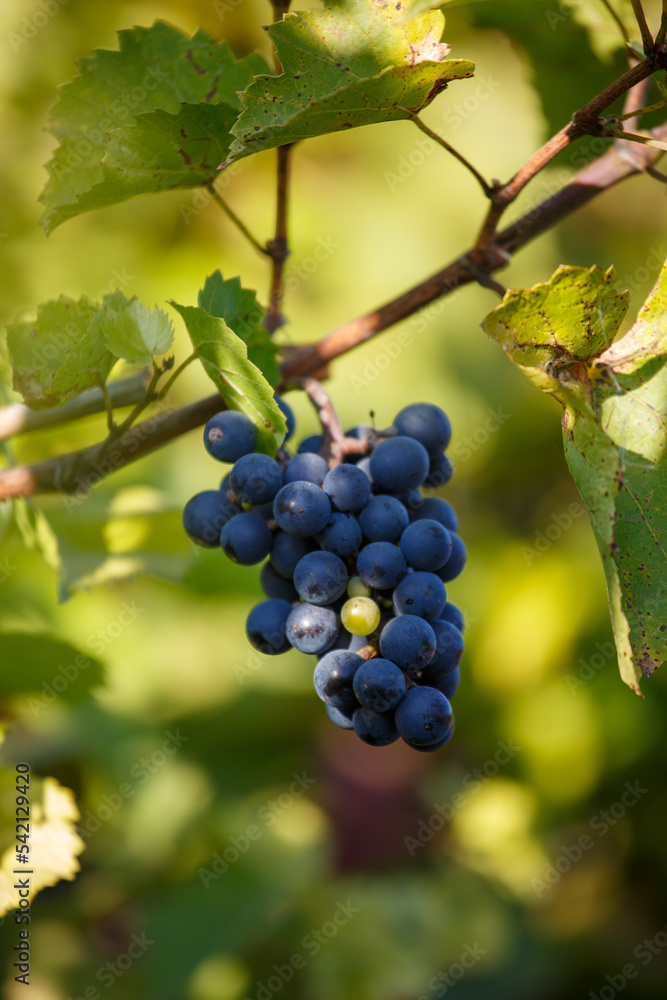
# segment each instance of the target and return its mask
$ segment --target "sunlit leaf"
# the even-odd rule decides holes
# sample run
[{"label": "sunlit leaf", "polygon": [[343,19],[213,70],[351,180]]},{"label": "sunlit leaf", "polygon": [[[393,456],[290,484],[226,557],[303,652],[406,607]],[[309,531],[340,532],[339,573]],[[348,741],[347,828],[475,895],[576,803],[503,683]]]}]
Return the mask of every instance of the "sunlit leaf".
[{"label": "sunlit leaf", "polygon": [[161,310],[156,307],[152,312],[134,297],[128,300],[121,291],[116,291],[105,296],[101,308],[94,317],[91,324],[91,334],[105,345],[111,353],[137,367],[144,367],[150,365],[153,356],[166,353],[173,340],[173,329],[169,317]]},{"label": "sunlit leaf", "polygon": [[485,331],[500,343],[511,358],[540,389],[555,396],[564,407],[563,430],[566,459],[589,512],[605,570],[620,669],[624,681],[638,693],[641,670],[648,675],[667,657],[667,576],[667,367],[667,267],[643,308],[632,331],[611,347],[627,309],[628,295],[615,289],[616,277],[612,269],[560,267],[550,281],[530,289],[510,291],[483,324]]},{"label": "sunlit leaf", "polygon": [[410,3],[377,2],[373,0],[329,0],[324,9],[289,14],[267,29],[284,70],[280,77],[261,76],[242,94],[243,112],[232,131],[236,137],[228,162],[258,151],[339,130],[376,123],[404,119],[426,107],[451,81],[474,75],[474,64],[464,59],[447,59],[451,47],[441,42],[445,19],[440,11],[429,11],[410,16]]},{"label": "sunlit leaf", "polygon": [[256,74],[268,71],[265,61],[257,53],[236,61],[228,47],[200,29],[192,38],[162,21],[148,28],[138,27],[119,32],[120,51],[98,50],[79,63],[79,75],[61,88],[47,127],[60,143],[47,167],[50,175],[41,198],[45,207],[41,222],[48,232],[73,216],[142,194],[177,187],[190,187],[211,180],[230,143],[229,129],[240,107],[237,92],[246,88]]}]

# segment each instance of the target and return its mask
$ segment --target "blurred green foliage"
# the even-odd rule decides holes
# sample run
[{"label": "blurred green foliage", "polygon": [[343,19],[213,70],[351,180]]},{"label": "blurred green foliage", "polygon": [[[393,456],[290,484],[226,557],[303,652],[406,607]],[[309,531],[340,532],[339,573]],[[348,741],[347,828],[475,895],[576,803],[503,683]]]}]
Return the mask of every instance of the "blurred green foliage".
[{"label": "blurred green foliage", "polygon": [[[375,752],[329,724],[311,687],[312,660],[294,652],[275,661],[254,653],[243,637],[243,616],[260,595],[255,569],[234,567],[217,552],[193,552],[179,526],[179,510],[190,495],[217,482],[222,471],[205,454],[198,431],[102,482],[89,497],[49,498],[19,507],[17,528],[5,506],[0,513],[0,628],[88,656],[92,667],[53,700],[44,697],[58,672],[51,661],[4,650],[5,766],[24,760],[74,791],[81,812],[82,872],[39,895],[33,904],[31,998],[42,1000],[98,996],[198,1000],[266,999],[267,991],[297,1000],[430,1000],[455,987],[457,997],[567,998],[616,989],[629,962],[638,972],[623,989],[624,997],[663,997],[666,975],[665,682],[660,672],[644,685],[643,703],[620,683],[612,649],[602,572],[592,533],[563,461],[558,408],[529,385],[478,328],[497,299],[490,291],[467,287],[335,363],[329,385],[346,427],[369,418],[385,427],[404,404],[421,398],[443,405],[453,421],[456,476],[445,493],[459,510],[470,566],[449,591],[469,622],[455,738],[445,751],[425,758],[396,746]],[[68,3],[45,19],[39,1],[0,7],[2,109],[0,255],[3,321],[34,315],[37,303],[60,295],[100,297],[117,286],[151,306],[173,299],[192,304],[205,276],[216,268],[266,295],[267,267],[213,204],[194,192],[164,193],[73,219],[47,239],[36,223],[51,143],[41,130],[57,86],[94,47],[115,47],[116,30],[162,18],[192,33],[199,25],[229,41],[238,56],[268,49],[261,27],[270,10],[260,1]],[[441,151],[425,152],[408,122],[318,138],[297,150],[285,344],[310,340],[431,273],[468,246],[485,211],[475,181]],[[478,75],[441,95],[423,116],[490,177],[506,177],[615,72],[614,54],[582,26],[581,4],[525,2],[451,7],[445,35],[454,57],[474,60]],[[544,280],[561,263],[616,267],[636,313],[667,254],[665,188],[646,176],[618,186],[523,252],[501,276],[512,287]],[[274,153],[246,159],[227,179],[224,195],[262,239],[271,232]],[[90,443],[105,433],[101,418],[3,445],[7,459],[33,460]],[[600,149],[582,144],[538,177],[515,210],[524,210]],[[23,996],[10,965],[18,931],[9,913],[1,930],[7,1000]],[[205,373],[191,365],[173,392],[176,404],[210,392]],[[291,394],[301,437],[316,432],[315,418],[305,401]],[[188,339],[179,320],[176,345],[184,358]]]}]

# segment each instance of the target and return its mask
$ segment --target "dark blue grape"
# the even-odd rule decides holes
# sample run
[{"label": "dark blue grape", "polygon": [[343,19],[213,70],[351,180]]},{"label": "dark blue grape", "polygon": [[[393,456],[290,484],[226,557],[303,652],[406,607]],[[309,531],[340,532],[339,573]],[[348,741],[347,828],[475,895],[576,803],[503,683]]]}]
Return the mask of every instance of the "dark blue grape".
[{"label": "dark blue grape", "polygon": [[260,454],[251,454],[244,456],[237,461],[231,471],[230,480],[232,488],[241,501],[254,505],[260,505],[272,500],[280,489],[283,481],[281,468],[275,460],[266,455]]},{"label": "dark blue grape", "polygon": [[431,459],[428,474],[424,481],[423,485],[435,489],[442,487],[450,481],[453,475],[454,471],[453,467],[449,459],[446,455],[441,455]]},{"label": "dark blue grape", "polygon": [[248,640],[253,647],[263,653],[270,655],[276,655],[287,651],[291,647],[285,635],[285,625],[293,606],[288,601],[277,599],[269,599],[257,604],[249,613],[246,626],[246,632]]},{"label": "dark blue grape", "polygon": [[350,437],[356,440],[367,440],[368,434],[373,432],[373,428],[369,425],[358,425],[345,432],[345,437]]},{"label": "dark blue grape", "polygon": [[322,548],[343,558],[353,555],[359,548],[362,542],[362,531],[359,523],[353,515],[341,513],[333,513],[327,525],[317,537],[318,542]]},{"label": "dark blue grape", "polygon": [[356,464],[357,468],[364,472],[367,476],[372,486],[373,484],[370,469],[370,456],[364,456],[358,460]]},{"label": "dark blue grape", "polygon": [[363,665],[364,660],[355,653],[344,650],[332,650],[324,655],[319,661],[314,672],[313,683],[318,697],[342,711],[347,712],[353,711],[357,707],[357,703],[353,689],[353,682],[356,671]]},{"label": "dark blue grape", "polygon": [[437,497],[431,497],[427,498],[422,498],[421,504],[417,506],[412,514],[411,521],[427,519],[436,521],[441,524],[451,532],[456,532],[458,529],[458,519],[453,507],[446,501]]},{"label": "dark blue grape", "polygon": [[411,488],[421,486],[429,472],[429,457],[423,446],[413,438],[399,436],[381,441],[373,452],[370,461],[371,476],[376,489],[393,494],[404,493]]},{"label": "dark blue grape", "polygon": [[292,611],[286,623],[286,635],[291,644],[301,652],[313,654],[323,653],[332,646],[336,639],[339,628],[339,619],[335,612],[328,608],[307,604],[298,604]]},{"label": "dark blue grape", "polygon": [[354,729],[352,718],[329,703],[325,703],[325,711],[329,719],[333,724],[342,729],[349,730]]},{"label": "dark blue grape", "polygon": [[463,615],[458,607],[448,602],[445,605],[443,610],[438,617],[442,620],[446,621],[454,625],[458,631],[462,633],[465,627],[465,621]]},{"label": "dark blue grape", "polygon": [[397,665],[387,659],[381,658],[375,658],[363,663],[354,675],[353,690],[358,702],[363,706],[380,713],[388,711],[396,707],[405,693],[406,687],[405,677]]},{"label": "dark blue grape", "polygon": [[440,618],[446,603],[446,591],[444,585],[437,575],[428,572],[418,571],[408,575],[398,584],[393,594],[394,609],[398,615],[412,614],[429,620]]},{"label": "dark blue grape", "polygon": [[223,526],[220,536],[220,545],[227,556],[233,561],[242,565],[251,565],[262,561],[269,553],[271,549],[273,538],[271,531],[264,520],[251,513],[241,513]]},{"label": "dark blue grape", "polygon": [[441,692],[449,701],[455,695],[459,686],[460,678],[460,668],[456,669],[431,681],[430,685]]},{"label": "dark blue grape", "polygon": [[444,582],[448,582],[458,577],[465,567],[467,560],[467,552],[464,544],[460,536],[454,533],[450,533],[452,548],[450,556],[446,563],[437,571],[439,576]]},{"label": "dark blue grape", "polygon": [[320,488],[329,470],[325,459],[313,452],[305,452],[295,456],[288,461],[285,467],[283,479],[285,484],[300,481],[310,482]]},{"label": "dark blue grape", "polygon": [[302,441],[298,448],[298,454],[311,452],[318,453],[323,443],[323,435],[313,435],[308,437]]},{"label": "dark blue grape", "polygon": [[342,464],[330,470],[324,480],[322,488],[329,496],[332,508],[341,512],[353,512],[358,511],[368,503],[371,491],[370,482],[365,473],[356,466],[351,464]]},{"label": "dark blue grape", "polygon": [[400,540],[400,547],[408,564],[416,570],[433,572],[442,568],[450,557],[452,550],[452,543],[450,534],[444,526],[437,522],[429,519],[416,520],[405,529]]},{"label": "dark blue grape", "polygon": [[435,655],[431,661],[421,672],[419,679],[421,683],[430,683],[431,679],[439,677],[456,669],[462,659],[465,643],[459,630],[450,621],[438,620],[430,623],[435,635],[436,645]]},{"label": "dark blue grape", "polygon": [[419,752],[429,753],[434,752],[442,748],[449,743],[454,733],[454,720],[452,720],[452,724],[446,732],[444,737],[440,740],[432,744],[427,745],[423,745],[404,740],[409,747]]},{"label": "dark blue grape", "polygon": [[274,516],[279,526],[285,532],[303,537],[315,536],[325,528],[331,516],[331,507],[328,495],[320,488],[308,482],[295,482],[282,486],[274,500]]},{"label": "dark blue grape", "polygon": [[293,603],[298,602],[299,597],[295,588],[291,580],[284,577],[278,574],[270,562],[266,562],[263,566],[260,575],[260,585],[264,594],[269,598],[284,600]]},{"label": "dark blue grape", "polygon": [[280,531],[275,536],[271,553],[271,563],[274,569],[285,578],[292,578],[297,565],[302,558],[313,550],[312,541]]},{"label": "dark blue grape", "polygon": [[242,413],[231,410],[226,410],[215,415],[207,423],[204,430],[204,442],[206,449],[210,455],[219,461],[233,463],[243,456],[253,452],[257,443],[257,431],[250,419]]},{"label": "dark blue grape", "polygon": [[228,470],[226,474],[223,477],[220,483],[220,489],[223,493],[227,494],[228,491],[232,491],[231,482],[230,480],[231,470]]},{"label": "dark blue grape", "polygon": [[383,657],[391,661],[412,675],[416,674],[433,660],[436,650],[436,636],[431,625],[423,619],[413,615],[406,614],[390,620],[383,629],[380,636],[380,649]]},{"label": "dark blue grape", "polygon": [[409,523],[408,512],[401,502],[392,496],[378,496],[371,498],[359,515],[359,522],[366,538],[371,542],[384,541],[392,543],[398,542],[403,532]]},{"label": "dark blue grape", "polygon": [[301,598],[306,602],[317,605],[328,605],[339,598],[345,591],[348,580],[348,574],[344,563],[338,556],[331,552],[319,550],[305,555],[299,562],[294,571],[294,584]]},{"label": "dark blue grape", "polygon": [[250,505],[248,506],[248,510],[256,516],[263,518],[266,521],[273,521],[273,501],[271,500],[266,503],[254,506]]},{"label": "dark blue grape", "polygon": [[401,502],[406,509],[411,518],[414,511],[420,510],[424,502],[424,498],[417,488],[413,488],[395,498]]},{"label": "dark blue grape", "polygon": [[389,745],[398,739],[399,734],[394,723],[393,713],[381,714],[363,706],[354,711],[353,720],[353,726],[357,736],[365,743],[371,746],[380,747]]},{"label": "dark blue grape", "polygon": [[275,397],[275,401],[277,405],[286,418],[286,434],[283,443],[284,445],[292,436],[295,429],[296,423],[293,411],[283,398],[277,395]]},{"label": "dark blue grape", "polygon": [[392,589],[406,575],[407,569],[405,558],[398,547],[388,542],[375,542],[363,547],[357,559],[357,573],[367,585],[379,590]]},{"label": "dark blue grape", "polygon": [[453,724],[453,712],[448,699],[439,691],[431,687],[415,687],[407,691],[395,712],[395,724],[402,738],[412,746],[430,746],[440,742],[446,738]]},{"label": "dark blue grape", "polygon": [[183,526],[190,539],[197,544],[204,547],[216,547],[220,541],[220,533],[224,525],[241,512],[241,508],[229,501],[223,491],[213,490],[199,492],[186,503],[183,512]]},{"label": "dark blue grape", "polygon": [[393,422],[400,434],[416,439],[422,444],[430,455],[436,455],[446,449],[451,439],[451,425],[445,413],[437,406],[426,403],[410,404],[401,411]]}]

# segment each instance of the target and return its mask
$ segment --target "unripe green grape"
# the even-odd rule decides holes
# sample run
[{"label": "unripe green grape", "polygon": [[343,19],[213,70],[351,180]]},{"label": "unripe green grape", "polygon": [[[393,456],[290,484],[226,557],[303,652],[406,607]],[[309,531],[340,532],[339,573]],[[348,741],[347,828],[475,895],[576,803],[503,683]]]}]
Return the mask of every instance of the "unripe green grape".
[{"label": "unripe green grape", "polygon": [[361,577],[355,576],[349,579],[347,587],[347,593],[350,598],[363,597],[369,597],[372,589],[365,584]]},{"label": "unripe green grape", "polygon": [[380,611],[376,603],[368,597],[361,596],[349,599],[343,606],[341,610],[341,620],[345,629],[354,635],[363,636],[368,635],[376,630],[380,623]]}]

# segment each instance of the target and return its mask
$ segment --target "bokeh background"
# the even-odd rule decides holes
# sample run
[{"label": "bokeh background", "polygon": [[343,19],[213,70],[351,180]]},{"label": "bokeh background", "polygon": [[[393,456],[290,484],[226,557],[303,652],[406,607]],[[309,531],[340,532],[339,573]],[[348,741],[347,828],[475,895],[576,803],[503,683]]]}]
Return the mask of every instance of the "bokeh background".
[{"label": "bokeh background", "polygon": [[[313,660],[295,652],[273,659],[254,654],[244,639],[244,615],[261,597],[255,568],[237,568],[216,551],[193,551],[180,527],[180,509],[191,494],[216,484],[222,471],[204,452],[198,431],[114,475],[74,505],[56,497],[1,510],[0,629],[60,639],[94,659],[89,675],[54,700],[34,700],[54,676],[54,664],[3,661],[0,705],[9,729],[3,750],[6,767],[21,759],[75,791],[85,848],[78,877],[41,892],[33,905],[31,997],[41,1000],[107,996],[135,1000],[265,1000],[278,994],[298,1000],[386,1000],[502,998],[663,997],[667,984],[666,685],[661,671],[645,684],[641,702],[617,678],[602,572],[590,526],[563,461],[558,407],[529,385],[478,327],[497,300],[491,291],[468,287],[335,363],[328,386],[347,427],[370,418],[384,427],[407,402],[426,399],[444,407],[452,419],[455,478],[443,494],[456,506],[470,553],[469,568],[448,590],[466,614],[466,647],[454,742],[436,755],[418,755],[398,745],[374,751],[329,724],[311,686]],[[59,295],[100,297],[115,286],[147,303],[194,302],[204,276],[218,267],[266,296],[268,269],[216,208],[187,191],[145,198],[72,220],[47,239],[40,228],[38,199],[53,141],[42,130],[57,85],[74,75],[74,62],[96,47],[116,47],[116,30],[165,18],[191,34],[200,25],[230,41],[238,54],[267,47],[261,24],[271,19],[268,4],[255,0],[0,4],[1,321],[34,315],[37,303]],[[313,140],[296,153],[285,344],[311,340],[430,274],[471,244],[485,207],[475,182],[440,150],[420,151],[418,131],[402,122]],[[477,78],[453,85],[424,115],[488,176],[507,178],[549,134],[623,68],[623,57],[601,3],[511,1],[450,5],[445,39],[477,65]],[[560,263],[615,266],[636,313],[667,254],[667,188],[643,176],[624,183],[520,253],[500,279],[514,287],[545,280]],[[265,240],[272,228],[274,152],[247,159],[220,188],[252,230]],[[34,460],[101,439],[104,423],[94,419],[3,445],[3,462]],[[534,181],[516,211],[535,204],[601,148],[581,143]],[[26,995],[10,967],[17,932],[10,913],[0,929],[7,1000]],[[172,394],[175,405],[211,392],[203,372],[189,367]],[[314,413],[293,393],[299,439],[316,431]],[[178,356],[186,352],[185,330],[176,323]],[[15,400],[4,373],[3,399]]]}]

